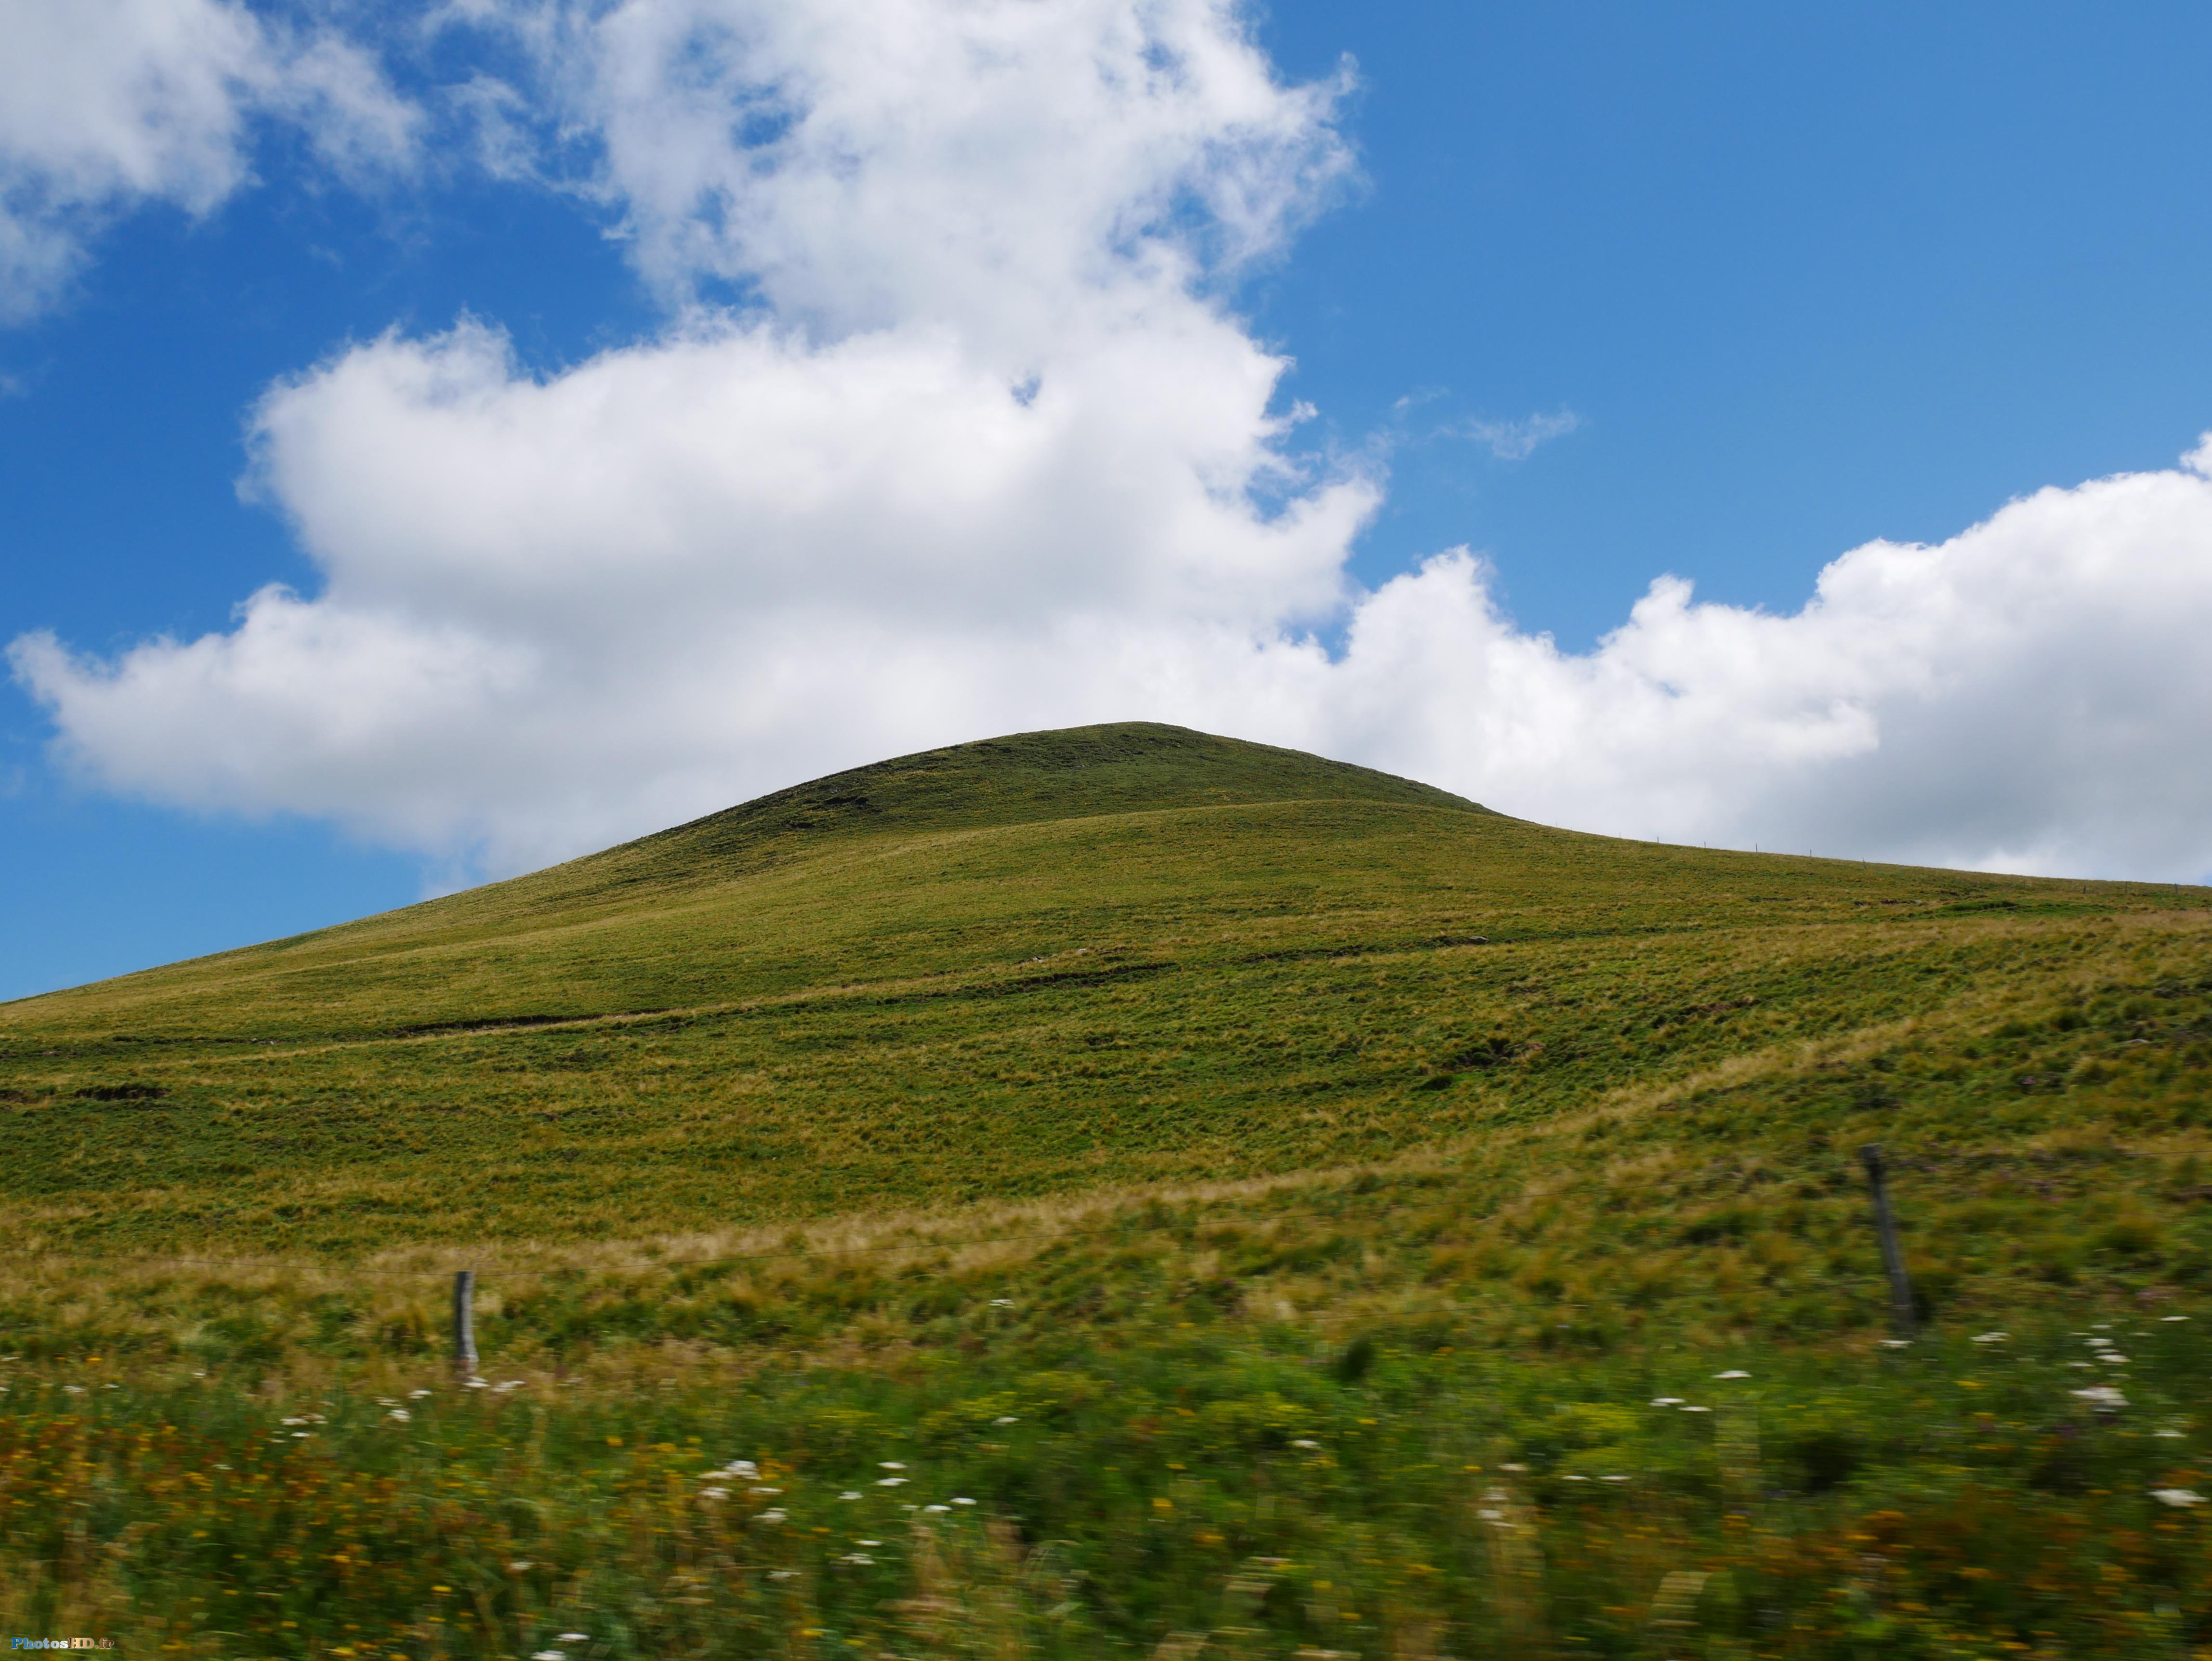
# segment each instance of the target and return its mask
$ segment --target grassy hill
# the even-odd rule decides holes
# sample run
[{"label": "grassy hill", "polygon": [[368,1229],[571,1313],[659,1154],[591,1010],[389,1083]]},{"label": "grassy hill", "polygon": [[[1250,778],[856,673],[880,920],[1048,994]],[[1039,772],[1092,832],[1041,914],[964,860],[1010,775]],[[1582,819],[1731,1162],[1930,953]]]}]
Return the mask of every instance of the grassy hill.
[{"label": "grassy hill", "polygon": [[[2212,895],[1632,843],[1544,829],[1376,772],[1164,727],[1026,734],[860,768],[544,873],[318,933],[0,1007],[0,1616],[211,1655],[972,1654],[2180,1655],[2212,1642],[2212,1509],[2151,1497],[2198,1487],[2211,1276]],[[1892,1350],[1854,1149],[1887,1145],[1929,1332]],[[478,1269],[487,1390],[454,1389],[440,1358],[444,1275]]]}]

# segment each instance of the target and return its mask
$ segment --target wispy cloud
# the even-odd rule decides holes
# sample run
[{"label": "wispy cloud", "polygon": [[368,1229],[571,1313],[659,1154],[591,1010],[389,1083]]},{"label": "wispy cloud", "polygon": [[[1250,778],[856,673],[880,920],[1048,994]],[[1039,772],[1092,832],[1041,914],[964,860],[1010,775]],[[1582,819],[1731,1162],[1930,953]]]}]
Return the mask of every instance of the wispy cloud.
[{"label": "wispy cloud", "polygon": [[1543,444],[1577,431],[1582,424],[1581,418],[1571,410],[1562,410],[1554,413],[1532,415],[1519,420],[1469,422],[1448,429],[1451,434],[1470,439],[1486,447],[1496,459],[1509,461],[1524,460]]}]

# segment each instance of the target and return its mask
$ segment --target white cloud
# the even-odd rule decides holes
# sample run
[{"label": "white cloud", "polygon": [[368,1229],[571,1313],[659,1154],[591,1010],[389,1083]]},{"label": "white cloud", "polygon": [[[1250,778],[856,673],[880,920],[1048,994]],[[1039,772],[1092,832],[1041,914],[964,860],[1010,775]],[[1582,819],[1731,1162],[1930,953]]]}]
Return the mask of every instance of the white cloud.
[{"label": "white cloud", "polygon": [[0,322],[21,321],[51,305],[83,265],[88,240],[118,212],[146,201],[165,201],[196,216],[213,210],[248,180],[250,124],[260,113],[300,124],[327,161],[352,174],[404,159],[415,140],[416,113],[393,94],[372,57],[331,33],[270,26],[236,0],[0,0]]},{"label": "white cloud", "polygon": [[1453,430],[1486,447],[1497,459],[1510,461],[1523,460],[1543,444],[1578,430],[1582,421],[1573,411],[1565,410],[1551,414],[1536,414],[1517,421],[1471,422]]},{"label": "white cloud", "polygon": [[[1591,654],[1565,654],[1497,611],[1480,562],[1455,552],[1364,595],[1342,573],[1380,482],[1296,453],[1271,405],[1284,368],[1209,292],[1216,275],[1280,242],[1345,173],[1328,90],[1277,87],[1228,8],[1203,0],[639,0],[606,10],[500,12],[540,56],[537,113],[593,147],[589,180],[624,213],[640,266],[680,307],[666,336],[533,377],[487,325],[362,344],[270,392],[255,414],[255,490],[291,520],[325,580],[313,596],[264,590],[230,631],[91,659],[41,635],[11,647],[15,672],[53,715],[62,757],[106,788],[201,809],[319,815],[393,843],[505,872],[617,840],[838,766],[999,731],[1146,716],[1303,746],[1425,777],[1527,817],[1627,834],[2028,868],[2200,876],[2211,861],[2212,654],[2212,480],[2176,470],[2042,491],[1935,548],[1874,544],[1838,558],[1795,615],[1701,605],[1668,578]],[[744,277],[757,286],[736,311],[699,303],[702,283]],[[1334,658],[1303,631],[1326,618],[1346,626]]]}]

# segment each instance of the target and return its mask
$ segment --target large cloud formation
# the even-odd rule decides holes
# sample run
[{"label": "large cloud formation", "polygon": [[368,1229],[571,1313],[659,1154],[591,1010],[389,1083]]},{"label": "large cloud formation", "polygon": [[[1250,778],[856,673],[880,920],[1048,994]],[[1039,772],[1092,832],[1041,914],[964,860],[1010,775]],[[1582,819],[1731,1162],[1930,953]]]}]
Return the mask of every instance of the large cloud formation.
[{"label": "large cloud formation", "polygon": [[309,814],[493,873],[524,868],[876,756],[1017,728],[1146,716],[1310,748],[1422,777],[1529,818],[1632,835],[2024,869],[2202,878],[2212,860],[2212,441],[2185,468],[2041,491],[1938,547],[1873,545],[1841,556],[1795,615],[1699,605],[1670,577],[1587,655],[1519,631],[1493,603],[1481,561],[1454,551],[1370,593],[1349,587],[1344,566],[1382,484],[1361,465],[1302,453],[1275,399],[1285,363],[1255,341],[1221,296],[1245,263],[1273,255],[1350,173],[1331,87],[1281,85],[1224,0],[647,0],[592,6],[455,7],[534,66],[504,97],[587,163],[565,182],[619,215],[641,274],[672,306],[665,334],[543,377],[525,373],[488,325],[361,344],[269,392],[254,415],[255,489],[291,521],[325,579],[316,594],[263,590],[228,632],[89,659],[42,635],[9,648],[15,673],[51,712],[70,763],[106,788],[197,808]]}]

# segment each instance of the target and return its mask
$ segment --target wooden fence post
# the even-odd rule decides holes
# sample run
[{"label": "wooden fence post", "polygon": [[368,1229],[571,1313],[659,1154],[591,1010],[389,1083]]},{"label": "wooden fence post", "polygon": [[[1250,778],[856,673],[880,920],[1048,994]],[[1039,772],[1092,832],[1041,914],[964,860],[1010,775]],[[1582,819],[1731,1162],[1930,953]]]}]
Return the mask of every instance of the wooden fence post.
[{"label": "wooden fence post", "polygon": [[457,1378],[464,1382],[477,1373],[477,1358],[473,1333],[474,1271],[463,1269],[455,1273],[453,1294],[453,1363]]},{"label": "wooden fence post", "polygon": [[1910,1340],[1916,1335],[1917,1311],[1885,1182],[1885,1169],[1880,1144],[1862,1146],[1859,1153],[1869,1177],[1880,1244],[1889,1287],[1892,1323],[1897,1338]]}]

